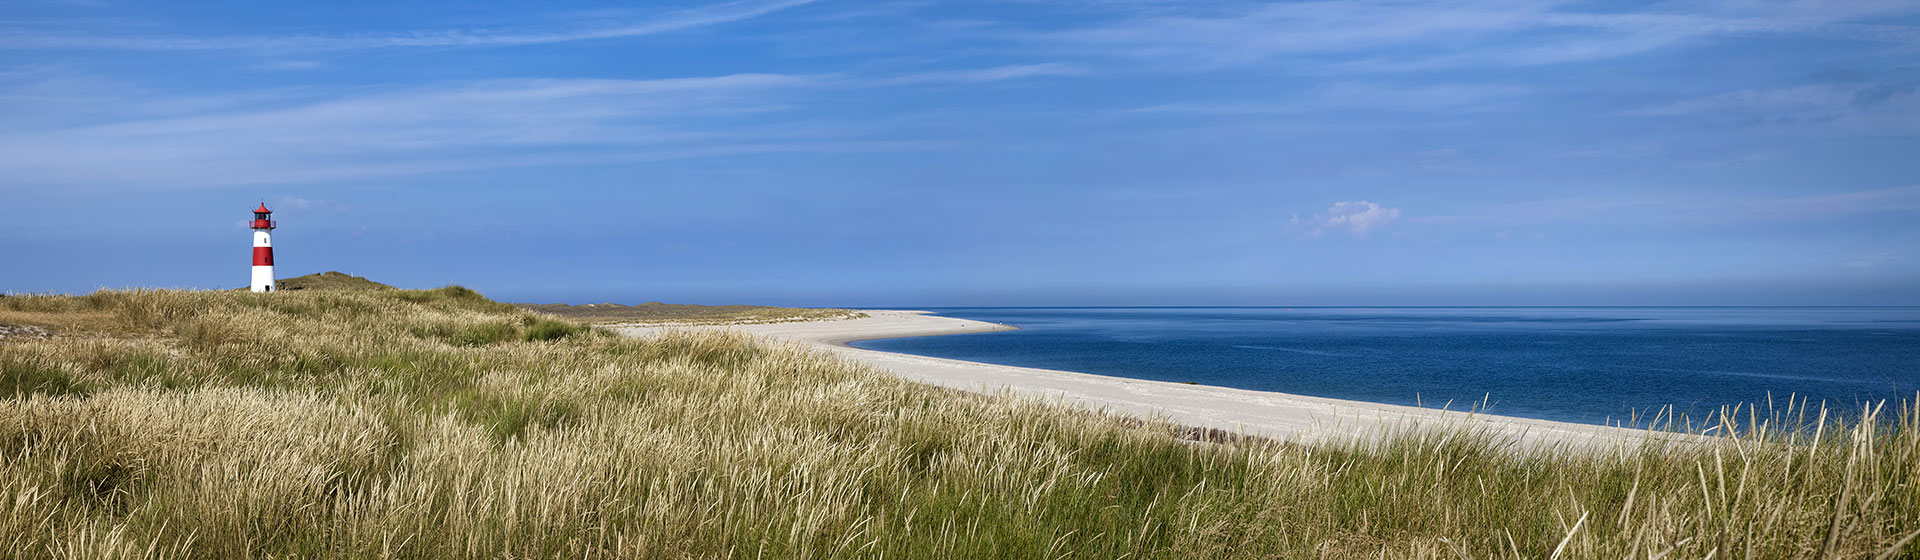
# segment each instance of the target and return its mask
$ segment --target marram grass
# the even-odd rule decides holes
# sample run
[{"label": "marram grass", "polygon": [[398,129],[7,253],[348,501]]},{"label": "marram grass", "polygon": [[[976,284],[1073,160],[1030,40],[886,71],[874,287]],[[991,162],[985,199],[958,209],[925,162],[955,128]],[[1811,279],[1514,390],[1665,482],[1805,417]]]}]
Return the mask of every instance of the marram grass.
[{"label": "marram grass", "polygon": [[1721,415],[1713,427],[1737,435],[1694,443],[1624,443],[1605,449],[1528,448],[1493,433],[1446,425],[1408,428],[1388,437],[1308,445],[1251,440],[1193,441],[1183,429],[1015,398],[977,396],[917,385],[819,353],[710,332],[636,341],[519,311],[459,287],[436,290],[350,293],[133,291],[0,298],[0,322],[45,325],[59,337],[0,341],[0,556],[23,558],[830,558],[1915,558],[1920,518],[1920,418],[1910,404],[1839,415],[1801,404]]}]

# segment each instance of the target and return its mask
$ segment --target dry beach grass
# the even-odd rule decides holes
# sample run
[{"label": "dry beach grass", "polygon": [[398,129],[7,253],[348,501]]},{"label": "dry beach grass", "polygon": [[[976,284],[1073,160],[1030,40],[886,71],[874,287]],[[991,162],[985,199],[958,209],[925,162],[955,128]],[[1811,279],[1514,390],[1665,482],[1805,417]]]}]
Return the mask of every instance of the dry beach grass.
[{"label": "dry beach grass", "polygon": [[0,555],[22,558],[265,557],[861,557],[940,558],[958,557],[1913,558],[1920,515],[1920,417],[1909,403],[1840,416],[1798,403],[1722,415],[1711,429],[1738,435],[1694,444],[1642,442],[1600,452],[1520,446],[1496,434],[1444,425],[1415,426],[1389,438],[1303,444],[1254,440],[1194,441],[1185,429],[1017,398],[976,396],[915,384],[823,354],[722,333],[680,333],[639,340],[540,316],[451,287],[424,291],[238,293],[173,291],[105,291],[83,296],[0,297],[0,323],[47,327],[54,337],[0,339]]}]

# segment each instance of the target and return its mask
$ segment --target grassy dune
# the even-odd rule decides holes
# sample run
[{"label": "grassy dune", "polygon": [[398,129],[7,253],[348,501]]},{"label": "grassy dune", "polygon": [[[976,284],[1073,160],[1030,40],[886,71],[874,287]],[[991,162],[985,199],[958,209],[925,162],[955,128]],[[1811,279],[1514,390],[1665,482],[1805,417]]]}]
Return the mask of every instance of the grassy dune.
[{"label": "grassy dune", "polygon": [[1598,452],[1519,448],[1499,437],[1448,426],[1418,427],[1385,439],[1307,446],[1257,441],[1195,442],[1181,429],[1010,398],[986,398],[917,385],[815,353],[710,332],[634,341],[494,303],[467,289],[423,291],[250,293],[147,291],[0,298],[0,323],[46,326],[56,337],[0,339],[0,555],[22,558],[221,557],[573,557],[1214,558],[1249,557],[1618,558],[1912,558],[1920,516],[1920,416],[1900,407],[1843,424],[1815,409],[1727,416],[1717,426],[1744,435],[1703,445],[1655,444]]},{"label": "grassy dune", "polygon": [[354,276],[335,271],[325,272],[283,279],[279,280],[278,291],[307,290],[353,291],[382,291],[397,289],[392,286],[373,281],[363,277]]}]

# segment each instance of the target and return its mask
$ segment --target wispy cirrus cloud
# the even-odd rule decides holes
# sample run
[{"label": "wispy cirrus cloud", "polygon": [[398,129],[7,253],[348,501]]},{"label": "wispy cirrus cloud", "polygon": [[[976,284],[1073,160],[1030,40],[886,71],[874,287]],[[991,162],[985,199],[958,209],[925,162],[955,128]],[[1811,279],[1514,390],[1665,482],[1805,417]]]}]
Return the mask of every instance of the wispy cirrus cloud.
[{"label": "wispy cirrus cloud", "polygon": [[[1720,36],[1796,36],[1906,44],[1920,43],[1920,28],[1898,19],[1920,13],[1913,4],[1873,0],[1849,2],[1724,2],[1696,5],[1662,4],[1638,10],[1595,10],[1583,3],[1494,0],[1415,2],[1397,0],[1291,2],[1280,4],[1193,4],[1177,10],[1160,3],[1117,10],[1124,15],[1105,24],[1027,34],[1036,45],[1084,55],[1155,59],[1174,64],[1214,66],[1259,62],[1282,56],[1336,57],[1315,67],[1319,71],[1411,71],[1473,66],[1521,66],[1604,59],[1656,50],[1693,39]],[[1889,16],[1894,23],[1861,21]]]},{"label": "wispy cirrus cloud", "polygon": [[604,19],[567,25],[526,28],[452,29],[375,33],[287,35],[244,35],[209,37],[148,36],[119,36],[98,33],[54,34],[31,32],[0,32],[0,49],[190,51],[223,50],[296,51],[329,51],[429,47],[451,48],[516,46],[644,36],[747,20],[778,11],[810,3],[816,0],[743,0],[663,14],[647,19]]},{"label": "wispy cirrus cloud", "polygon": [[1059,63],[1037,63],[973,69],[928,71],[872,80],[871,85],[908,85],[950,83],[985,83],[1039,77],[1073,76],[1087,74],[1086,70],[1080,67]]},{"label": "wispy cirrus cloud", "polygon": [[1902,81],[1810,85],[1736,90],[1723,93],[1685,98],[1625,112],[1629,115],[1660,118],[1688,117],[1723,123],[1827,128],[1847,132],[1902,136],[1920,135],[1920,82]]},{"label": "wispy cirrus cloud", "polygon": [[382,89],[363,87],[256,96],[246,104],[199,104],[190,100],[142,99],[150,107],[174,107],[165,117],[133,113],[102,123],[97,115],[75,115],[66,124],[0,121],[0,173],[11,184],[107,185],[136,182],[164,189],[255,183],[317,182],[353,178],[405,176],[472,169],[666,160],[770,152],[848,152],[916,149],[929,145],[926,139],[901,137],[882,123],[825,119],[807,110],[836,102],[835,92],[943,84],[960,85],[1071,73],[1064,67],[1037,65],[870,76],[843,74],[741,74],[707,77],[651,79],[511,79],[468,81]]},{"label": "wispy cirrus cloud", "polygon": [[1920,211],[1920,185],[1900,186],[1815,194],[1804,191],[1781,193],[1699,192],[1668,190],[1610,195],[1499,202],[1478,205],[1474,211],[1456,214],[1423,216],[1409,220],[1426,224],[1456,224],[1490,228],[1573,225],[1718,227],[1733,224],[1778,224],[1856,219],[1867,215],[1898,215]]},{"label": "wispy cirrus cloud", "polygon": [[1341,111],[1446,113],[1451,114],[1477,113],[1498,110],[1535,93],[1537,88],[1522,85],[1477,83],[1435,83],[1414,85],[1376,82],[1340,81],[1309,87],[1290,95],[1278,95],[1256,101],[1200,102],[1165,103],[1128,109],[1124,113],[1140,116],[1188,119],[1226,117],[1319,115]]}]

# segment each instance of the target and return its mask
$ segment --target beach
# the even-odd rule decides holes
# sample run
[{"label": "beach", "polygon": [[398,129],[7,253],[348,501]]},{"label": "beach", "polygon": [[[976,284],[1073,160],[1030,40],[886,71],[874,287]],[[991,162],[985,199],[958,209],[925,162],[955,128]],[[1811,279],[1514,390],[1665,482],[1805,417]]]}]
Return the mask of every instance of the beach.
[{"label": "beach", "polygon": [[1067,371],[1019,367],[874,351],[847,346],[850,342],[875,339],[993,332],[1015,329],[1006,325],[933,315],[925,311],[865,310],[865,317],[839,320],[740,325],[664,325],[619,327],[621,333],[639,337],[671,329],[714,329],[746,333],[774,341],[808,346],[921,383],[987,394],[1032,397],[1097,410],[1198,428],[1222,430],[1275,440],[1310,443],[1330,438],[1367,437],[1405,428],[1462,424],[1504,434],[1523,444],[1587,447],[1654,436],[1646,430],[1469,413],[1466,403],[1452,403],[1452,410],[1413,407],[1212,386],[1122,378]]}]

